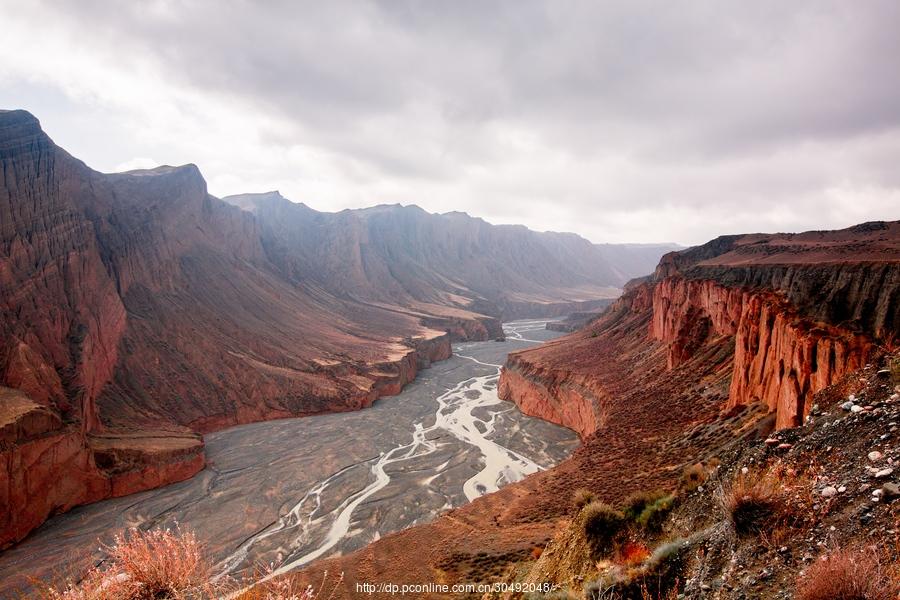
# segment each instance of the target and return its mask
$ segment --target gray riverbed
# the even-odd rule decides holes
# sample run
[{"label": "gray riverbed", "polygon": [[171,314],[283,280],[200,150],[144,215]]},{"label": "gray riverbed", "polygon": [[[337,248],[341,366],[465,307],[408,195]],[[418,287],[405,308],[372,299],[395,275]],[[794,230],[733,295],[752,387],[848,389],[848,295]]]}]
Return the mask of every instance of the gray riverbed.
[{"label": "gray riverbed", "polygon": [[545,321],[521,321],[505,325],[508,341],[454,344],[454,356],[427,369],[399,395],[382,399],[364,411],[265,422],[235,427],[206,436],[208,468],[190,480],[146,492],[81,507],[50,519],[19,545],[0,553],[0,595],[28,588],[28,576],[54,580],[75,574],[102,557],[99,544],[109,542],[114,533],[128,527],[172,527],[176,522],[195,533],[207,549],[218,573],[236,575],[272,562],[283,572],[320,558],[355,550],[383,535],[433,519],[437,514],[562,460],[579,444],[572,431],[523,415],[513,404],[500,401],[495,394],[500,367],[509,353],[561,335],[544,329]]}]

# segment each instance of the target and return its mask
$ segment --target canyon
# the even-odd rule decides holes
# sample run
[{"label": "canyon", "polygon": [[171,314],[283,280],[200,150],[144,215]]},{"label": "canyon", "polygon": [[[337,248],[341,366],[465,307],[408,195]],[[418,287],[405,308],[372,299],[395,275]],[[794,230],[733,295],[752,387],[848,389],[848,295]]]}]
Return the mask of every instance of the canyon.
[{"label": "canyon", "polygon": [[394,531],[431,520],[440,513],[559,463],[579,444],[573,432],[523,414],[512,405],[498,400],[496,388],[500,367],[507,353],[556,337],[541,320],[504,324],[509,340],[455,343],[453,357],[433,366],[397,395],[381,400],[365,411],[269,421],[234,427],[205,435],[207,467],[192,479],[125,497],[101,501],[52,517],[23,541],[0,555],[0,596],[14,596],[31,591],[34,577],[48,584],[69,575],[74,577],[104,557],[99,545],[113,543],[113,536],[127,527],[188,529],[198,536],[218,577],[243,577],[262,564],[275,564],[285,569],[308,563],[317,557],[349,552]]},{"label": "canyon", "polygon": [[93,170],[54,144],[31,113],[16,109],[0,113],[0,549],[19,541],[48,517],[80,505],[184,480],[205,466],[204,433],[262,420],[351,411],[369,407],[380,397],[397,394],[432,362],[449,358],[452,342],[502,338],[501,320],[590,310],[616,296],[627,278],[650,271],[665,246],[595,245],[573,234],[537,233],[520,226],[493,225],[461,213],[430,214],[414,206],[387,205],[325,214],[270,193],[215,198],[195,164],[107,174]]},{"label": "canyon", "polygon": [[[505,577],[572,583],[589,564],[570,535],[572,493],[582,487],[613,505],[635,492],[675,489],[685,470],[745,452],[748,444],[777,445],[816,417],[815,401],[834,398],[867,382],[900,340],[900,221],[870,222],[838,231],[729,235],[683,251],[656,245],[595,245],[573,234],[539,233],[518,226],[494,225],[461,213],[431,214],[415,206],[385,205],[326,214],[272,192],[215,198],[195,165],[105,174],[94,171],[55,145],[26,111],[1,111],[0,124],[0,546],[6,575],[21,571],[22,560],[49,564],[118,527],[165,525],[184,515],[220,543],[213,551],[222,574],[240,573],[259,557],[281,563],[274,575],[317,585],[326,572],[346,574],[337,595],[351,597],[355,582],[454,583]],[[216,519],[224,505],[245,515],[242,528]],[[535,548],[570,553],[565,561],[535,560]],[[261,486],[268,491],[259,507],[243,495]],[[402,414],[407,421],[397,429],[383,425]]]},{"label": "canyon", "polygon": [[[866,223],[840,231],[726,236],[697,247],[664,255],[653,275],[630,282],[619,300],[581,329],[535,348],[509,354],[500,379],[499,394],[527,413],[577,431],[583,442],[567,461],[447,513],[432,522],[387,536],[348,556],[320,561],[293,577],[314,583],[325,570],[346,572],[350,581],[389,581],[412,584],[437,580],[445,583],[520,578],[533,569],[524,581],[570,584],[595,567],[586,555],[553,563],[532,559],[532,549],[549,547],[557,557],[577,555],[579,546],[563,533],[571,519],[571,498],[576,489],[586,489],[613,506],[635,491],[675,489],[685,469],[736,452],[755,439],[761,442],[804,423],[811,417],[812,399],[835,387],[846,390],[846,379],[895,347],[900,327],[900,221]],[[546,538],[563,535],[547,546]]]}]

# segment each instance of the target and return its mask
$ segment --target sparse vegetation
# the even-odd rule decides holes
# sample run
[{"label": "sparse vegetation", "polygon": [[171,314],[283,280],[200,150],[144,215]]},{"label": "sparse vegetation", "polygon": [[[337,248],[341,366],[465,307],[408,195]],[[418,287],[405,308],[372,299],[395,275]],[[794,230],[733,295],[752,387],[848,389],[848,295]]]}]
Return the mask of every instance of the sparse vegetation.
[{"label": "sparse vegetation", "polygon": [[598,501],[594,501],[585,506],[580,513],[580,517],[584,532],[594,556],[599,557],[610,548],[614,539],[624,528],[626,521],[624,514],[610,505]]},{"label": "sparse vegetation", "polygon": [[675,499],[674,495],[667,495],[656,499],[653,503],[645,506],[635,520],[638,525],[650,531],[658,531],[661,527],[666,517],[672,509],[674,505]]},{"label": "sparse vegetation", "polygon": [[343,574],[332,583],[330,595],[322,597],[328,578],[327,570],[318,590],[291,577],[268,578],[275,571],[275,564],[270,564],[255,577],[240,581],[225,579],[217,583],[211,581],[212,571],[193,532],[181,530],[177,525],[175,529],[142,530],[132,529],[116,536],[112,545],[105,548],[109,555],[102,565],[91,569],[78,582],[71,582],[61,588],[43,588],[31,595],[37,600],[210,600],[234,594],[241,600],[331,600],[343,579]]},{"label": "sparse vegetation", "polygon": [[681,478],[681,488],[688,492],[692,492],[701,486],[707,480],[707,472],[704,466],[700,463],[696,463],[688,466],[683,470]]},{"label": "sparse vegetation", "polygon": [[628,569],[617,566],[611,567],[598,579],[585,585],[584,591],[587,598],[599,600],[633,598],[667,598],[676,596],[682,574],[686,568],[689,546],[688,540],[677,539],[660,545],[638,566]]},{"label": "sparse vegetation", "polygon": [[578,488],[573,495],[573,503],[577,510],[581,510],[582,508],[596,499],[596,495],[590,490],[583,488]]},{"label": "sparse vegetation", "polygon": [[664,490],[654,490],[648,491],[635,492],[626,497],[623,503],[623,512],[629,520],[636,520],[641,513],[649,506],[669,495]]},{"label": "sparse vegetation", "polygon": [[740,474],[722,494],[722,503],[725,511],[736,532],[740,535],[755,534],[787,516],[787,505],[784,490],[777,476],[772,472],[750,472]]},{"label": "sparse vegetation", "polygon": [[71,583],[63,589],[49,589],[43,597],[49,600],[143,600],[169,599],[176,600],[191,597],[202,597],[204,592],[208,592],[210,571],[195,535],[177,528],[146,531],[131,529],[125,534],[116,535],[113,546],[108,547],[109,559],[100,567],[93,568],[77,583]]},{"label": "sparse vegetation", "polygon": [[877,549],[860,550],[836,550],[813,563],[798,580],[796,594],[797,600],[896,600],[900,595],[900,581],[897,573],[890,573],[879,558]]}]

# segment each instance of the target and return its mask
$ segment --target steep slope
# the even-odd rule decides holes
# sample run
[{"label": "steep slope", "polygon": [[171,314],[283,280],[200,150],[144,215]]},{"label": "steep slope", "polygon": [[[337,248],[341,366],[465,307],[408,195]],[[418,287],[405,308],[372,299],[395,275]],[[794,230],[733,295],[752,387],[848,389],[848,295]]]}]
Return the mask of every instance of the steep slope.
[{"label": "steep slope", "polygon": [[0,548],[21,538],[48,516],[75,505],[183,479],[204,468],[202,432],[248,421],[364,408],[383,395],[396,393],[423,367],[450,354],[450,341],[501,337],[500,318],[524,314],[566,312],[614,295],[619,276],[594,254],[593,245],[577,236],[535,233],[518,227],[494,227],[463,215],[430,215],[414,207],[384,207],[331,214],[316,212],[272,195],[236,197],[225,203],[209,194],[199,170],[192,165],[109,174],[95,172],[56,146],[26,111],[0,111],[0,428]]},{"label": "steep slope", "polygon": [[574,234],[538,233],[521,226],[496,226],[462,213],[430,214],[416,206],[384,205],[366,209],[324,213],[288,201],[276,192],[225,197],[226,201],[256,214],[263,229],[263,241],[268,255],[290,279],[316,282],[329,290],[369,302],[397,304],[433,311],[435,305],[471,309],[508,319],[566,314],[577,309],[591,309],[618,295],[620,287],[632,277],[650,273],[661,255],[672,246],[595,245]]},{"label": "steep slope", "polygon": [[[664,257],[653,277],[631,283],[623,296],[587,328],[532,349],[511,354],[501,376],[500,394],[526,412],[569,427],[580,434],[585,443],[564,463],[444,515],[433,523],[388,536],[351,556],[328,559],[296,576],[313,584],[324,570],[347,572],[349,581],[429,582],[510,581],[516,564],[529,562],[532,548],[545,546],[571,515],[571,496],[578,487],[592,490],[602,501],[616,504],[633,492],[674,488],[685,469],[756,440],[760,443],[775,430],[806,421],[815,393],[821,394],[879,356],[879,346],[891,347],[900,333],[900,222],[864,224],[844,231],[797,234],[734,236]],[[578,572],[540,570],[532,581],[571,582]],[[432,597],[454,597],[451,593],[436,592]]]}]

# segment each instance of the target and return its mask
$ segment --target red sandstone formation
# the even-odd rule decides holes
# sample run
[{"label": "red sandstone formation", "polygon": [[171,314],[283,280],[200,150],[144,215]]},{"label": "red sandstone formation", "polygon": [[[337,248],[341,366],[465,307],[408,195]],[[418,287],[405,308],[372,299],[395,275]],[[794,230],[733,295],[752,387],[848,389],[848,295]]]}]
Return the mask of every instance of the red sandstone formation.
[{"label": "red sandstone formation", "polygon": [[[900,320],[900,222],[863,224],[843,231],[794,234],[730,236],[681,252],[664,256],[653,279],[635,283],[629,290],[633,311],[650,311],[649,337],[665,344],[668,370],[675,369],[717,339],[734,340],[734,358],[728,398],[723,410],[762,402],[774,414],[777,428],[799,425],[810,409],[806,400],[847,373],[863,367],[875,344],[898,334]],[[543,348],[511,355],[500,383],[500,396],[515,401],[525,412],[569,426],[584,436],[594,431],[601,424],[608,393],[592,373],[575,373],[565,363],[542,360]]]},{"label": "red sandstone formation", "polygon": [[[53,144],[33,116],[23,111],[0,111],[0,387],[0,548],[20,539],[49,515],[88,502],[187,478],[204,466],[202,432],[256,420],[360,409],[382,396],[397,393],[424,365],[449,357],[451,339],[486,339],[501,336],[500,317],[560,313],[610,296],[626,274],[657,250],[595,246],[575,235],[535,233],[521,227],[496,227],[461,214],[431,215],[415,207],[386,206],[334,214],[320,213],[270,194],[235,197],[224,202],[210,195],[196,166],[168,167],[110,175],[95,172]],[[612,253],[623,260],[624,268],[614,269],[604,257]]]},{"label": "red sandstone formation", "polygon": [[[807,415],[812,394],[863,364],[878,348],[900,335],[900,222],[865,224],[842,231],[770,236],[734,236],[664,257],[655,276],[629,284],[624,295],[596,320],[578,332],[509,356],[500,381],[500,395],[517,403],[523,411],[567,426],[580,433],[584,444],[565,462],[446,514],[431,523],[386,536],[352,555],[320,561],[294,577],[314,584],[325,570],[345,572],[348,581],[432,582],[436,573],[447,583],[478,580],[484,562],[499,565],[500,573],[510,564],[527,560],[531,547],[542,546],[569,516],[572,491],[584,486],[614,505],[632,492],[672,488],[685,467],[714,456],[745,439],[766,438],[775,427],[792,427]],[[352,597],[350,586],[338,591]]]}]

